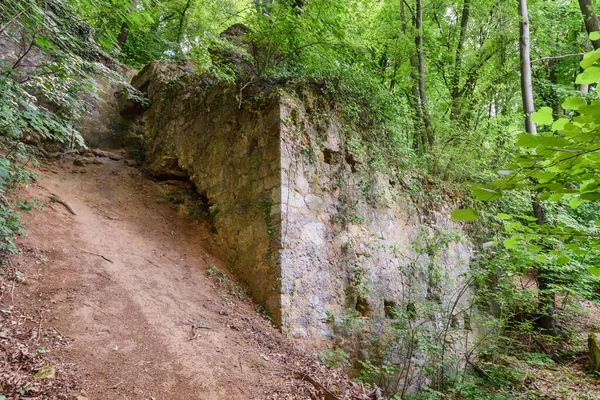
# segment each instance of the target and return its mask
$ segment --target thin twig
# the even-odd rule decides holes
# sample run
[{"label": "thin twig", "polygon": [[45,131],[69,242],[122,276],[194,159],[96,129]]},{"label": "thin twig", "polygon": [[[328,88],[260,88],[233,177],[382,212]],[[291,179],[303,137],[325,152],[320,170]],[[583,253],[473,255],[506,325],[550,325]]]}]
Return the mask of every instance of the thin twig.
[{"label": "thin twig", "polygon": [[81,252],[97,256],[102,258],[107,261],[111,263],[114,263],[114,261],[100,254],[95,253],[80,249]]},{"label": "thin twig", "polygon": [[43,316],[41,310],[39,313],[40,319],[38,327],[36,342],[36,344],[38,343],[41,335],[41,328],[43,320]]},{"label": "thin twig", "polygon": [[240,372],[243,373],[242,360],[243,355],[249,350],[245,350],[241,352],[239,356],[239,360],[238,358],[240,368]]},{"label": "thin twig", "polygon": [[110,389],[115,389],[123,383],[123,381],[119,382],[118,383],[113,385],[107,388]]},{"label": "thin twig", "polygon": [[0,28],[0,33],[1,33],[12,23],[22,14],[25,12],[22,10],[9,21],[6,23],[1,27]]},{"label": "thin twig", "polygon": [[570,366],[588,357],[587,353],[586,355],[585,355],[578,357],[570,362],[565,364],[565,366]]},{"label": "thin twig", "polygon": [[310,383],[318,389],[324,392],[325,398],[325,400],[340,400],[339,398],[324,386],[307,374],[301,371],[297,370],[292,370],[293,374],[298,376],[302,379],[305,380]]},{"label": "thin twig", "polygon": [[255,82],[256,81],[250,81],[246,83],[246,84],[241,87],[239,95],[239,104],[238,108],[241,109],[242,107],[242,94],[243,90],[251,84]]},{"label": "thin twig", "polygon": [[51,328],[54,329],[59,336],[66,341],[67,337],[67,336],[64,335],[58,328],[54,327]]}]

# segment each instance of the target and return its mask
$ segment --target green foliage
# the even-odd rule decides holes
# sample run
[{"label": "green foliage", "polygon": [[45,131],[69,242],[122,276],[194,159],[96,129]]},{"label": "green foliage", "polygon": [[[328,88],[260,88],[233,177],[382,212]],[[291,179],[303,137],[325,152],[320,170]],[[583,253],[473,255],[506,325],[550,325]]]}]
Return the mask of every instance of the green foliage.
[{"label": "green foliage", "polygon": [[333,368],[342,367],[349,367],[351,366],[349,354],[339,347],[334,350],[328,349],[319,354],[319,358],[328,366]]}]

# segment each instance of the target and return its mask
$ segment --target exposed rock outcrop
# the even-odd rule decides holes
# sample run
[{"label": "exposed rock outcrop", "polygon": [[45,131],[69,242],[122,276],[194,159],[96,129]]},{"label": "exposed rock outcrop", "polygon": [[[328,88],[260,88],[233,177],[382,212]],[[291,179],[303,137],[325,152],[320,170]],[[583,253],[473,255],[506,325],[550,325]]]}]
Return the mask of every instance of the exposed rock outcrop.
[{"label": "exposed rock outcrop", "polygon": [[303,88],[275,87],[264,84],[239,85],[218,80],[209,73],[197,75],[189,63],[155,62],[146,67],[133,81],[135,86],[148,94],[151,104],[145,115],[145,144],[149,171],[166,179],[190,179],[209,205],[216,231],[215,240],[231,258],[233,271],[248,284],[256,301],[264,306],[288,335],[308,344],[320,346],[339,337],[332,324],[350,310],[371,321],[376,332],[382,332],[396,309],[415,307],[411,302],[423,299],[453,309],[452,326],[465,329],[462,305],[466,299],[454,297],[465,283],[463,275],[468,269],[470,250],[458,226],[447,218],[450,206],[425,211],[416,206],[407,192],[411,174],[380,170],[370,165],[372,156],[358,133],[359,129],[344,119],[331,101],[323,96],[317,86]]}]

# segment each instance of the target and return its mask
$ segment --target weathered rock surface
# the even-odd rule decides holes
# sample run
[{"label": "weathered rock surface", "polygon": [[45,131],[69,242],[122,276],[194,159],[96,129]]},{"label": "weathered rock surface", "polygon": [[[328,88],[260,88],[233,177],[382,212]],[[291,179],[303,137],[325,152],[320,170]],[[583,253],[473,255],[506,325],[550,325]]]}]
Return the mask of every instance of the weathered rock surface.
[{"label": "weathered rock surface", "polygon": [[591,371],[600,372],[600,340],[595,333],[590,333],[588,337],[589,361],[589,366]]},{"label": "weathered rock surface", "polygon": [[[93,80],[91,93],[83,93],[87,111],[79,124],[79,130],[87,146],[93,146],[110,147],[140,144],[143,128],[137,119],[121,114],[122,104],[125,100],[121,93],[125,86],[104,76],[97,75]],[[16,32],[10,32],[6,30],[0,33],[0,64],[13,65],[20,55],[27,51],[30,40],[18,40],[20,34]],[[25,81],[37,73],[42,65],[53,61],[50,55],[34,45],[21,61],[14,72],[19,75],[21,81]],[[114,66],[127,82],[136,74],[135,70],[124,65]],[[25,137],[33,144],[37,144],[37,138]],[[39,102],[44,103],[44,99],[38,98]]]},{"label": "weathered rock surface", "polygon": [[82,157],[75,159],[73,162],[74,165],[79,166],[85,166],[93,163],[94,161],[94,159],[93,158],[85,157]]},{"label": "weathered rock surface", "polygon": [[148,66],[132,81],[137,88],[148,93],[151,105],[145,114],[145,143],[148,166],[151,172],[166,179],[190,178],[210,208],[216,233],[214,241],[231,257],[233,271],[249,286],[256,301],[264,305],[285,333],[301,342],[320,347],[340,337],[331,324],[350,310],[371,323],[375,334],[381,334],[393,318],[393,308],[410,309],[414,300],[422,299],[447,307],[455,303],[452,325],[465,330],[463,315],[466,300],[453,297],[464,283],[463,273],[467,271],[471,254],[468,244],[461,236],[461,228],[447,218],[452,205],[440,205],[428,210],[414,204],[405,188],[412,177],[406,172],[371,166],[372,155],[360,135],[360,129],[344,119],[330,100],[322,97],[318,87],[275,87],[259,84],[240,87],[205,74],[197,76],[187,63],[154,62]]}]

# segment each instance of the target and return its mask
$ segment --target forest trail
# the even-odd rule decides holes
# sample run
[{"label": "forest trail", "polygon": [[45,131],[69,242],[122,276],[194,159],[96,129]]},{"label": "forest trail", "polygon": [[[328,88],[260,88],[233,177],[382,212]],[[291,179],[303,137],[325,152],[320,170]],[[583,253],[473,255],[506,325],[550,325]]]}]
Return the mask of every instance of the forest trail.
[{"label": "forest trail", "polygon": [[[39,168],[39,180],[19,195],[23,199],[36,199],[47,202],[45,208],[24,213],[23,220],[27,235],[19,240],[23,253],[11,260],[29,283],[14,290],[14,305],[28,308],[34,316],[36,305],[42,318],[39,327],[54,343],[46,355],[53,366],[74,374],[80,394],[89,399],[255,399],[290,398],[286,394],[297,393],[297,383],[283,364],[289,365],[290,350],[281,350],[282,338],[278,331],[256,312],[248,299],[238,299],[214,278],[207,274],[208,265],[226,270],[203,237],[204,227],[180,217],[166,204],[158,204],[156,200],[157,183],[145,178],[139,170],[125,166],[122,161],[111,161],[83,168],[73,167],[71,159]],[[78,215],[72,215],[60,202],[50,202],[51,195],[69,203]]]}]

